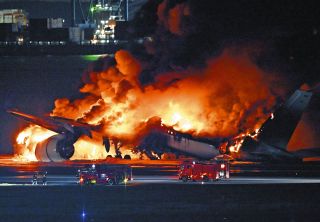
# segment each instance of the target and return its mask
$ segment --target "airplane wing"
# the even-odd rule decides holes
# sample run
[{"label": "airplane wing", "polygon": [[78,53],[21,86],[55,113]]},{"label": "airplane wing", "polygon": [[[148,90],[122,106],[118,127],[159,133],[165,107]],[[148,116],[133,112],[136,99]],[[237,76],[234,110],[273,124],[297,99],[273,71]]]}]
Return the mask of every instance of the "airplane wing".
[{"label": "airplane wing", "polygon": [[[100,127],[98,124],[98,126],[92,125],[69,119],[60,117],[54,117],[48,116],[40,117],[29,114],[24,113],[17,110],[7,110],[7,112],[19,118],[52,131],[56,132],[58,135],[53,136],[42,142],[37,144],[35,154],[38,160],[46,162],[51,161],[62,161],[71,158],[74,153],[74,144],[82,135],[86,135],[92,138],[92,131],[98,131]],[[107,152],[110,150],[110,142],[109,138],[103,138],[103,143],[105,147]]]},{"label": "airplane wing", "polygon": [[66,130],[62,128],[61,127],[61,126],[50,119],[48,118],[42,118],[29,114],[24,113],[16,110],[8,110],[7,112],[17,117],[26,121],[42,127],[48,129],[57,133],[62,133]]},{"label": "airplane wing", "polygon": [[24,113],[16,110],[8,110],[7,112],[13,115],[26,121],[50,130],[60,134],[66,133],[70,133],[74,134],[78,133],[75,131],[81,131],[82,134],[85,134],[91,137],[91,132],[90,134],[91,127],[95,127],[88,124],[79,122],[72,120],[60,117],[49,117],[51,116],[43,117],[39,117],[29,114]]}]

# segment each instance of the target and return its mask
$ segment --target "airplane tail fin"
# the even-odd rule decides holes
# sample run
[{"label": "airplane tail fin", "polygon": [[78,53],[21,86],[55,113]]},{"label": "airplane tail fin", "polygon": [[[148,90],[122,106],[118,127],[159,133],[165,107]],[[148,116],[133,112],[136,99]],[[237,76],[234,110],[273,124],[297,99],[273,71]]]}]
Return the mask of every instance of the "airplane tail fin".
[{"label": "airplane tail fin", "polygon": [[296,127],[302,116],[303,112],[309,103],[312,96],[312,91],[296,90],[292,96],[269,117],[259,130],[259,134],[257,140],[280,149],[286,149],[289,141]]}]

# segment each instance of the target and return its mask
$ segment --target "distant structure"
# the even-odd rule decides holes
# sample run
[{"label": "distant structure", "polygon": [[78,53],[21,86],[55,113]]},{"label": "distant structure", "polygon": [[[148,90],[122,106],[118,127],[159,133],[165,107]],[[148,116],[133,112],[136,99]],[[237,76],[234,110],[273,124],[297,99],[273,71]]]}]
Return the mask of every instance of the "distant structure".
[{"label": "distant structure", "polygon": [[0,10],[0,41],[15,41],[19,43],[20,44],[22,44],[24,40],[23,37],[24,32],[26,31],[26,27],[28,26],[28,16],[26,12],[24,10],[20,9],[2,9],[4,10]]},{"label": "distant structure", "polygon": [[[71,17],[70,40],[73,42],[79,42],[87,41],[89,38],[91,44],[103,44],[115,41],[115,28],[118,24],[129,21],[129,0],[91,0],[89,8],[87,14],[83,13],[82,3],[76,4],[76,0],[71,0]],[[76,8],[78,4],[80,8],[82,13],[82,18],[81,20],[85,22],[81,24],[76,24],[77,17],[76,12]]]},{"label": "distant structure", "polygon": [[3,9],[5,10],[0,10],[0,23],[3,24],[17,24],[21,26],[27,26],[28,23],[27,14],[24,10],[20,9]]},{"label": "distant structure", "polygon": [[90,10],[92,13],[92,17],[93,23],[97,26],[94,34],[93,42],[102,42],[113,40],[115,37],[115,28],[118,22],[128,21],[128,0],[100,0],[97,4],[93,6]]},{"label": "distant structure", "polygon": [[47,21],[47,27],[48,29],[59,28],[64,28],[65,19],[61,18],[48,18]]},{"label": "distant structure", "polygon": [[65,22],[63,18],[41,18],[37,19],[30,19],[29,22],[28,31],[29,29],[28,37],[29,43],[36,44],[49,44],[53,43],[56,44],[62,42],[66,43],[69,39],[69,31],[67,27],[64,27],[64,22]]},{"label": "distant structure", "polygon": [[[34,46],[41,46],[72,45],[109,45],[126,44],[129,39],[130,22],[129,21],[129,3],[131,4],[130,8],[135,11],[147,0],[91,0],[85,3],[81,0],[70,0],[71,8],[70,14],[71,26],[67,26],[64,18],[28,18],[28,13],[21,9],[8,9],[0,10],[0,47],[4,47],[17,45],[25,45],[29,47]],[[131,18],[133,17],[131,13]]]}]

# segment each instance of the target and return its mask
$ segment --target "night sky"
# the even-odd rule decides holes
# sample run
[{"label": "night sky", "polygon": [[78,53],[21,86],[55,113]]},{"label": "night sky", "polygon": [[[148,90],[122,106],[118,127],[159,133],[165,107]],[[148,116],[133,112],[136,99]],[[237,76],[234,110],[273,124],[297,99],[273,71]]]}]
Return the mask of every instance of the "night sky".
[{"label": "night sky", "polygon": [[[178,67],[202,67],[207,58],[219,55],[225,47],[236,46],[258,48],[255,58],[256,64],[263,69],[277,74],[284,80],[279,87],[284,87],[287,95],[305,83],[315,87],[320,81],[320,29],[319,20],[320,14],[317,6],[317,1],[259,1],[247,0],[229,1],[169,0],[165,11],[169,11],[178,4],[184,3],[188,4],[190,11],[186,19],[181,22],[179,33],[173,33],[159,25],[157,17],[157,7],[161,0],[152,0],[142,7],[133,20],[133,36],[153,36],[158,47],[152,56],[147,54],[145,49],[135,47],[131,47],[131,51],[141,59],[148,60],[149,64],[148,69],[144,70],[142,82],[153,81],[154,77],[160,73],[174,70]],[[67,1],[11,1],[0,1],[0,8],[24,8],[29,12],[30,16],[35,18],[44,17],[62,17],[69,18],[70,6]],[[81,80],[75,81],[80,76],[87,64],[83,63],[78,70],[74,70],[71,78],[62,75],[52,77],[57,85],[61,82],[73,83],[68,90],[64,89],[67,84],[62,84],[57,91],[53,86],[48,96],[41,96],[45,108],[49,110],[55,98],[75,94]],[[10,85],[18,75],[6,75],[1,81],[3,90],[1,91],[2,103],[1,117],[7,115],[3,110],[14,103],[15,98],[24,94],[29,98],[34,96],[26,91],[15,92],[18,85]],[[320,97],[316,95],[310,109],[311,120],[315,126],[316,132],[320,132],[318,101]],[[8,152],[8,145],[11,141],[6,140],[7,134],[1,128],[1,152]],[[41,88],[37,83],[40,73],[28,76],[31,80],[28,84],[32,89],[33,83]],[[31,112],[42,113],[34,107],[26,110]],[[9,68],[13,72],[20,73],[13,65]],[[11,132],[15,126],[4,125],[3,128],[9,128]],[[141,5],[141,1],[133,1],[133,4]],[[9,69],[2,64],[0,70]],[[5,122],[9,125],[13,120]],[[4,151],[2,147],[7,147]]]}]

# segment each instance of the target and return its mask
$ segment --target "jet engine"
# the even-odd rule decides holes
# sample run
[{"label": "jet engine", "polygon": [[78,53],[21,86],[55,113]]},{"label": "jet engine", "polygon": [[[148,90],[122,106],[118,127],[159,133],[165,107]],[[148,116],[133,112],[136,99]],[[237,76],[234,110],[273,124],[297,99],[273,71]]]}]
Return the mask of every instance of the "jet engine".
[{"label": "jet engine", "polygon": [[68,139],[68,137],[64,134],[57,134],[37,144],[35,151],[35,154],[38,161],[47,162],[60,162],[66,160],[67,160],[73,156],[74,152],[73,140]]}]

